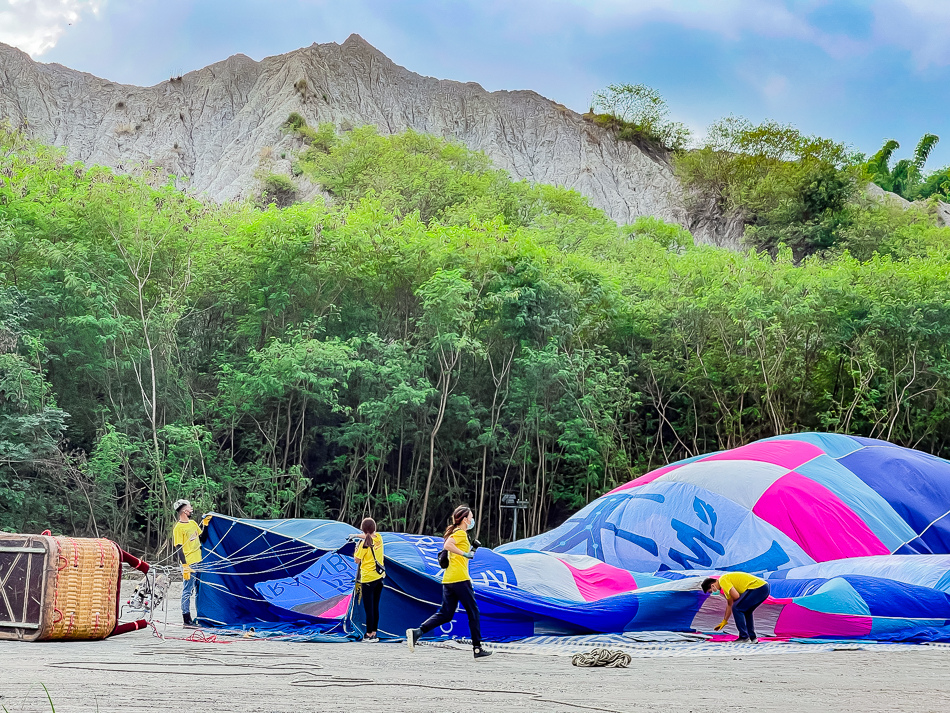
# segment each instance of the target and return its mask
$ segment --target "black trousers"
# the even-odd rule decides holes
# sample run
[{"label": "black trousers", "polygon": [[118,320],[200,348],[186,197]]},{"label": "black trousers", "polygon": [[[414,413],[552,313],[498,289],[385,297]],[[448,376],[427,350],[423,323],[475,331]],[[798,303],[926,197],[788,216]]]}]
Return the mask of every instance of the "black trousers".
[{"label": "black trousers", "polygon": [[766,600],[770,593],[770,587],[767,583],[756,588],[746,590],[733,605],[733,610],[736,626],[739,632],[739,636],[745,638],[756,638],[753,616],[753,611]]},{"label": "black trousers", "polygon": [[379,621],[379,608],[380,600],[383,589],[384,580],[380,579],[372,582],[360,584],[361,592],[366,621],[366,633],[377,632]]},{"label": "black trousers", "polygon": [[481,648],[480,627],[480,614],[475,598],[473,586],[470,580],[447,584],[443,584],[443,594],[442,603],[439,610],[421,625],[420,630],[424,634],[453,619],[459,603],[464,607],[467,613],[473,647]]}]

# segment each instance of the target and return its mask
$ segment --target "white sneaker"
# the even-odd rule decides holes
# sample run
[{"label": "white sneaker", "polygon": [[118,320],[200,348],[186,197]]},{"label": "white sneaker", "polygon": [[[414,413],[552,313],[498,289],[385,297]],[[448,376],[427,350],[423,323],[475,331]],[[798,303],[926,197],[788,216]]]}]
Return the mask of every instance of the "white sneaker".
[{"label": "white sneaker", "polygon": [[410,651],[414,651],[415,645],[421,635],[420,630],[411,628],[406,630],[406,638],[408,647]]}]

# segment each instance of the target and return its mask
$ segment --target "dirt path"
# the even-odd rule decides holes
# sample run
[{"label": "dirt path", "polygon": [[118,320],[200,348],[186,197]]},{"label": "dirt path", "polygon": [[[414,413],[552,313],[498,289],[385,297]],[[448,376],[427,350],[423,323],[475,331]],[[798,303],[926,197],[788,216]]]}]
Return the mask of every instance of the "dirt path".
[{"label": "dirt path", "polygon": [[[945,711],[950,703],[950,649],[921,647],[895,653],[851,651],[723,657],[634,659],[629,669],[579,669],[571,666],[569,658],[499,653],[476,663],[468,652],[421,646],[412,654],[404,644],[317,644],[242,639],[229,644],[201,644],[182,641],[160,641],[145,630],[102,642],[28,644],[0,641],[0,703],[11,713],[51,711],[40,682],[47,685],[57,713],[96,711],[153,711],[168,710],[302,713],[306,711],[459,712],[556,711],[697,711],[711,709],[738,711],[887,711],[891,713]],[[182,635],[185,631],[169,626],[169,634]]]}]

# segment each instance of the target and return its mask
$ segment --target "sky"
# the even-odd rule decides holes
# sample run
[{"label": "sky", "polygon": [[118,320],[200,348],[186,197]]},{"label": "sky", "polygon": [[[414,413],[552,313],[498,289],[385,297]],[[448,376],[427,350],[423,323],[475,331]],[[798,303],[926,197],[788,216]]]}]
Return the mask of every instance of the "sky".
[{"label": "sky", "polygon": [[644,83],[661,92],[674,118],[701,136],[708,124],[730,114],[791,124],[805,132],[838,140],[870,155],[891,137],[902,144],[897,157],[909,156],[926,131],[943,136],[926,167],[932,170],[950,163],[950,0],[162,0],[0,0],[0,41],[18,47],[40,62],[55,62],[121,83],[151,85],[241,52],[257,60],[315,43],[341,42],[355,32],[403,67],[424,75],[479,83],[488,90],[530,89],[581,112],[588,110],[592,93],[613,83]]}]

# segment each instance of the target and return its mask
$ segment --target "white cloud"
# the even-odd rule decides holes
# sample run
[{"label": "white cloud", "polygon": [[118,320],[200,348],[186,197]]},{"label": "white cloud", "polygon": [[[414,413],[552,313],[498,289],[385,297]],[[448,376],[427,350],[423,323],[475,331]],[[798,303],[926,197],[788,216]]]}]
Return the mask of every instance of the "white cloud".
[{"label": "white cloud", "polygon": [[872,37],[858,40],[844,32],[826,32],[807,19],[812,10],[836,5],[835,0],[800,0],[790,3],[780,0],[642,0],[546,0],[552,4],[583,11],[587,18],[603,27],[615,26],[619,22],[642,24],[659,21],[713,33],[731,41],[739,41],[744,34],[802,41],[819,47],[836,60],[890,46],[908,52],[918,70],[950,65],[950,2],[946,0],[868,0],[865,6],[874,16]]},{"label": "white cloud", "polygon": [[0,41],[14,46],[36,57],[53,48],[59,39],[71,24],[78,22],[82,16],[90,13],[97,14],[106,0],[0,0]]},{"label": "white cloud", "polygon": [[931,66],[950,66],[950,3],[945,0],[879,0],[874,7],[875,21],[874,32],[876,40],[880,43],[899,47],[909,52],[917,69],[924,70]]},{"label": "white cloud", "polygon": [[842,34],[828,33],[816,27],[807,20],[807,11],[822,4],[821,0],[808,0],[798,3],[797,10],[792,10],[781,0],[652,0],[550,0],[582,10],[602,27],[615,26],[618,21],[635,24],[645,24],[651,22],[667,22],[692,29],[714,33],[730,41],[740,41],[745,33],[765,37],[794,39],[816,45],[833,57],[840,57],[859,48],[860,43]]}]

